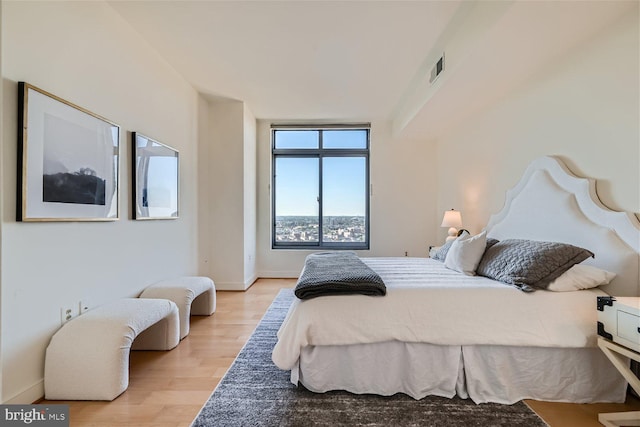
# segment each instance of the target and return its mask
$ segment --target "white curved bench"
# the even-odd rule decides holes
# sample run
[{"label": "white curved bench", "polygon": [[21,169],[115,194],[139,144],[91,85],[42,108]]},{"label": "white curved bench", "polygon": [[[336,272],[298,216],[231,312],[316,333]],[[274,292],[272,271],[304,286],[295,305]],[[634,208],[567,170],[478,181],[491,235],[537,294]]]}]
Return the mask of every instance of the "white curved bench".
[{"label": "white curved bench", "polygon": [[180,321],[180,340],[188,335],[190,328],[190,315],[210,315],[214,313],[216,308],[216,301],[215,286],[213,280],[207,277],[197,277],[181,277],[157,282],[144,289],[139,298],[161,298],[171,300],[178,306]]},{"label": "white curved bench", "polygon": [[46,350],[44,387],[46,400],[113,400],[127,389],[129,381],[129,355],[132,348],[136,350],[170,350],[179,344],[179,329],[178,308],[172,301],[161,299],[147,299],[127,298],[101,306],[77,317],[67,323],[54,334]]}]

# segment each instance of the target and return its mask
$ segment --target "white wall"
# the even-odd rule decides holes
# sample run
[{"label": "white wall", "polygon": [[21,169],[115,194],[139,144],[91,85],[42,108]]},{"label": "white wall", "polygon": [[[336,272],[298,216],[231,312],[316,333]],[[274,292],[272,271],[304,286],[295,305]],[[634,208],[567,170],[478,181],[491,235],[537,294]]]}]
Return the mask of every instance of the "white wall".
[{"label": "white wall", "polygon": [[201,145],[200,158],[200,189],[199,193],[200,207],[200,247],[203,252],[199,253],[201,274],[207,275],[213,278],[217,289],[226,290],[245,290],[256,280],[255,265],[255,224],[256,209],[255,202],[255,119],[243,102],[223,98],[207,99],[202,98],[200,102],[200,118],[207,123],[198,125],[202,133],[199,139]]},{"label": "white wall", "polygon": [[257,279],[256,269],[257,225],[257,178],[256,143],[257,135],[255,117],[246,105],[244,105],[243,130],[243,153],[244,157],[243,167],[244,223],[244,282],[246,287]]},{"label": "white wall", "polygon": [[[436,151],[434,145],[416,141],[401,141],[392,138],[390,124],[386,122],[373,122],[371,130],[370,167],[373,192],[370,201],[370,250],[357,252],[362,256],[403,256],[406,251],[409,256],[427,256],[428,246],[441,243],[433,227],[440,213],[436,211],[435,201],[437,196],[436,169]],[[258,120],[258,252],[258,277],[298,277],[305,258],[312,251],[271,249],[271,206],[270,202],[271,166],[271,121]]]},{"label": "white wall", "polygon": [[[30,403],[41,396],[45,349],[51,336],[60,325],[60,307],[65,304],[77,305],[80,300],[88,297],[94,306],[119,298],[135,296],[147,285],[162,278],[196,274],[196,215],[197,93],[171,68],[104,2],[4,2],[2,13],[3,142],[2,147],[2,308],[2,402]],[[115,222],[83,223],[19,223],[15,221],[16,178],[17,98],[17,81],[26,81],[121,125],[120,220]],[[180,219],[168,221],[130,221],[130,131],[139,131],[180,150],[181,171],[180,182]]]},{"label": "white wall", "polygon": [[201,181],[200,199],[201,203],[200,209],[205,209],[204,220],[209,222],[209,234],[200,238],[209,239],[209,251],[199,255],[206,258],[207,269],[203,273],[213,278],[218,289],[227,288],[244,288],[243,281],[244,234],[243,225],[243,148],[242,144],[243,138],[243,103],[231,100],[208,102],[209,143],[207,163],[208,181]]},{"label": "white wall", "polygon": [[212,247],[215,237],[212,232],[211,209],[211,197],[210,197],[213,169],[210,164],[212,146],[211,141],[210,106],[209,101],[199,94],[198,99],[198,158],[197,162],[198,174],[198,274],[205,275],[209,275],[210,271],[210,262],[212,251]]},{"label": "white wall", "polygon": [[505,191],[515,185],[531,160],[544,155],[560,155],[577,175],[598,179],[598,195],[606,205],[613,209],[640,213],[640,120],[638,3],[634,13],[628,15],[534,74],[530,80],[496,105],[467,121],[438,141],[438,205],[441,210],[455,205],[462,210],[464,226],[477,233],[483,228],[490,214],[502,209]]}]

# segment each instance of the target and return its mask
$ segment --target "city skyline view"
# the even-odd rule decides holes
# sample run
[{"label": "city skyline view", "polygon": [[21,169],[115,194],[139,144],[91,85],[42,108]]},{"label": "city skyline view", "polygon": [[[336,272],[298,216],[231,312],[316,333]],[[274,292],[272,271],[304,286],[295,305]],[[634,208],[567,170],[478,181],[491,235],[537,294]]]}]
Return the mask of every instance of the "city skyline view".
[{"label": "city skyline view", "polygon": [[[276,216],[275,239],[275,243],[288,243],[292,242],[305,243],[312,243],[319,242],[319,233],[320,227],[317,214],[316,216]],[[322,224],[322,241],[325,243],[340,243],[353,242],[364,243],[366,240],[366,220],[364,216],[324,216]]]}]

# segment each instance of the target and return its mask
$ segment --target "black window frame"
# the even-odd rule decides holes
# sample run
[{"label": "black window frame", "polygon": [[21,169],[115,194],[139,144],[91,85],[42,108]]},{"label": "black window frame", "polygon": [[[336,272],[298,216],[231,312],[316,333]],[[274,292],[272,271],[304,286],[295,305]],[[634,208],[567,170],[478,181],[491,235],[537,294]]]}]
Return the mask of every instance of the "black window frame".
[{"label": "black window frame", "polygon": [[[369,250],[370,244],[370,124],[339,125],[271,125],[272,170],[271,189],[271,225],[272,249],[294,249],[307,250],[320,249],[343,250]],[[323,242],[323,161],[324,157],[365,157],[365,241],[361,242]],[[318,158],[318,222],[319,226],[318,233],[318,242],[276,242],[276,201],[277,197],[276,190],[276,158]],[[366,148],[323,148],[323,131],[335,131],[337,130],[361,130],[366,132]],[[283,130],[303,130],[318,131],[319,135],[318,148],[276,148],[276,132]]]}]

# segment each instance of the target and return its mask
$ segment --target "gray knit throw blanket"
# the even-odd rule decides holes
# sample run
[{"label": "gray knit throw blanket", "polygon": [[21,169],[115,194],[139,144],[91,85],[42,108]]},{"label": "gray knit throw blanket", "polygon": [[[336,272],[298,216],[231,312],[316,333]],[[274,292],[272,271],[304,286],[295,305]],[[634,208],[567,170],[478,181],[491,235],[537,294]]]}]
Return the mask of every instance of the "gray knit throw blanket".
[{"label": "gray knit throw blanket", "polygon": [[381,277],[365,264],[354,252],[334,251],[315,253],[307,256],[304,267],[294,290],[296,296],[301,299],[308,299],[322,296],[333,295],[358,294],[372,296],[386,296],[386,287]]}]

